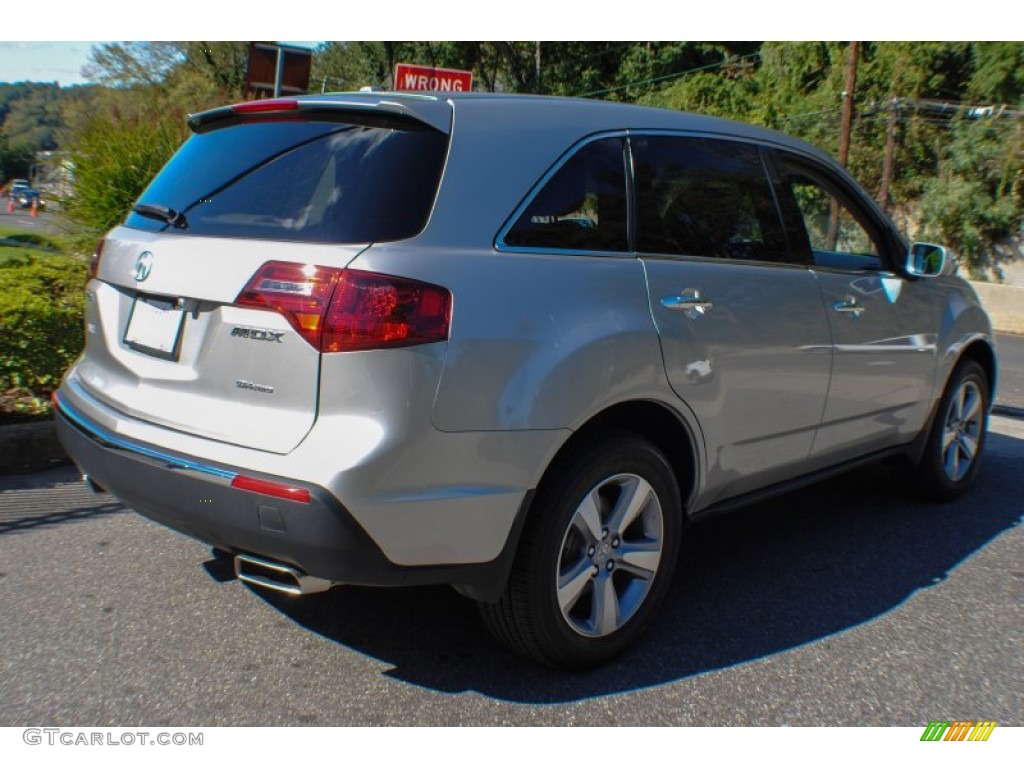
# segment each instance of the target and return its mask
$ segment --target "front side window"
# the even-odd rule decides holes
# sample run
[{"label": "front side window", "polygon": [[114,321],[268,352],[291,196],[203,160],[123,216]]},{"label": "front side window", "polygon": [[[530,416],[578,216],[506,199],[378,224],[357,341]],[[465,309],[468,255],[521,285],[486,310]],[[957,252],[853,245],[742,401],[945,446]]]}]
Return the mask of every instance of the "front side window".
[{"label": "front side window", "polygon": [[672,136],[641,136],[631,138],[637,205],[637,249],[642,253],[679,255],[785,263],[790,259],[784,234],[770,186],[756,147],[733,141]]},{"label": "front side window", "polygon": [[534,197],[504,236],[503,241],[506,246],[558,250],[623,252],[628,250],[626,188],[623,147],[621,138],[610,138],[591,142],[582,147],[561,166]]},{"label": "front side window", "polygon": [[808,173],[795,169],[787,169],[784,174],[785,183],[797,210],[803,229],[813,265],[839,269],[862,270],[882,270],[881,250],[876,240],[847,204],[823,181]]}]

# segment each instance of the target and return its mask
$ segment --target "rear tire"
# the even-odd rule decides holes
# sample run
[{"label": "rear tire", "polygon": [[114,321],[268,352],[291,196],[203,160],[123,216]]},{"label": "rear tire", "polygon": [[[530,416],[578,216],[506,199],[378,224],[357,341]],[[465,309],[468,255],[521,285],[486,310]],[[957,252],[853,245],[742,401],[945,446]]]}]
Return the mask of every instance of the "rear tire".
[{"label": "rear tire", "polygon": [[645,630],[669,586],[678,555],[682,515],[679,489],[667,460],[653,444],[630,433],[607,433],[563,457],[550,469],[535,497],[504,594],[496,604],[479,606],[484,620],[491,632],[512,650],[550,666],[574,669],[593,667],[619,654]]},{"label": "rear tire", "polygon": [[985,370],[975,360],[967,360],[960,363],[950,378],[937,408],[922,458],[917,468],[915,479],[919,491],[924,497],[936,501],[949,501],[961,495],[970,485],[978,469],[986,434],[989,405],[989,382]]}]

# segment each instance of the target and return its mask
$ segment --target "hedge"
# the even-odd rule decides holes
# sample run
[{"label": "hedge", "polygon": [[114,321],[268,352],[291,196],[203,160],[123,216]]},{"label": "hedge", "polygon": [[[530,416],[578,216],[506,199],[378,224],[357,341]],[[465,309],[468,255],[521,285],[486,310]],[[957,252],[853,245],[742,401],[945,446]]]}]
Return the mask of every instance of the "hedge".
[{"label": "hedge", "polygon": [[59,383],[63,373],[83,348],[83,323],[84,287],[88,267],[83,261],[65,255],[13,248],[0,248],[0,393],[16,390],[36,400],[36,410],[44,412],[48,409],[48,396]]}]

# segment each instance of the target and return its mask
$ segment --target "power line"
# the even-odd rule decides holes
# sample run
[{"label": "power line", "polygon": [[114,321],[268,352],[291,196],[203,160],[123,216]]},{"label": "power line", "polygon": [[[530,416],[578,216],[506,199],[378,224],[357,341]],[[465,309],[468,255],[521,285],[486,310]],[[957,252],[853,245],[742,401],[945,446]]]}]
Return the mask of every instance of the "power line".
[{"label": "power line", "polygon": [[689,74],[723,68],[732,65],[740,64],[746,60],[760,58],[762,53],[758,52],[736,57],[731,57],[725,61],[694,68],[671,74],[643,80],[611,88],[577,94],[581,97],[587,97],[601,95],[627,89],[682,77]]}]

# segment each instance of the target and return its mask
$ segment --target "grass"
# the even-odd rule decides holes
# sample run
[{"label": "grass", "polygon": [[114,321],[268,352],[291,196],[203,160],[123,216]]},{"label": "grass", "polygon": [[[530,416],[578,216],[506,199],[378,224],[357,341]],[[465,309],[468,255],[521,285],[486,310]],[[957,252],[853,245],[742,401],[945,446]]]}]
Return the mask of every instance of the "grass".
[{"label": "grass", "polygon": [[[24,230],[10,224],[10,216],[7,221],[0,225],[0,241],[11,241],[27,247],[53,252],[59,252],[78,258],[87,258],[91,256],[92,249],[95,245],[95,238],[91,236],[86,236],[71,229],[57,234],[48,234]],[[66,219],[61,219],[62,224],[61,228],[70,227]],[[8,243],[3,247],[11,247]]]},{"label": "grass", "polygon": [[27,232],[4,226],[0,226],[0,240],[12,241],[20,243],[30,247],[36,247],[43,250],[61,250],[60,246],[58,242],[49,236],[40,234],[33,232]]}]

